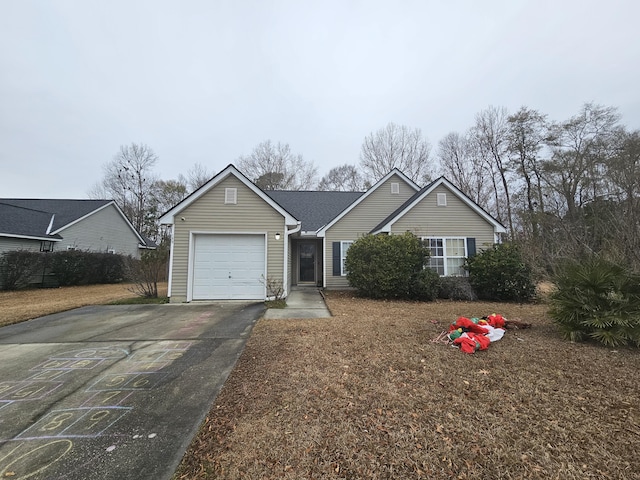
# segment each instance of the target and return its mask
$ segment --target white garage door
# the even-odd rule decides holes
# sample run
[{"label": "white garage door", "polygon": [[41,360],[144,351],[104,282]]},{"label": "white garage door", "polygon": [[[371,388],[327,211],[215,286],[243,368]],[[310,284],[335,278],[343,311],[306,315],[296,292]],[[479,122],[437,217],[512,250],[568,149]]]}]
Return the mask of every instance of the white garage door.
[{"label": "white garage door", "polygon": [[233,234],[201,234],[194,237],[194,254],[192,299],[197,300],[220,299],[264,299],[265,293],[264,277],[265,273],[265,235]]}]

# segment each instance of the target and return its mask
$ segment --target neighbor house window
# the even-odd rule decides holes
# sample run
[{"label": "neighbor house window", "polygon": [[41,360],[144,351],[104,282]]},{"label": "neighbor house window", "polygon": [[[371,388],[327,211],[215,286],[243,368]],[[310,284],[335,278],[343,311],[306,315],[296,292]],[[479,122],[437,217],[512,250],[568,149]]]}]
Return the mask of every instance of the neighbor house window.
[{"label": "neighbor house window", "polygon": [[349,248],[353,243],[353,241],[342,241],[341,244],[341,274],[342,276],[346,276],[348,272],[347,273],[346,264],[346,258],[347,252]]},{"label": "neighbor house window", "polygon": [[227,204],[236,204],[237,202],[237,189],[235,188],[225,188],[225,199],[224,203]]},{"label": "neighbor house window", "polygon": [[442,276],[462,276],[466,275],[464,268],[464,261],[467,255],[466,248],[466,238],[423,238],[430,249],[429,268],[435,271]]},{"label": "neighbor house window", "polygon": [[75,246],[69,245],[65,248],[67,248],[67,251],[73,251],[77,250],[77,247]]}]

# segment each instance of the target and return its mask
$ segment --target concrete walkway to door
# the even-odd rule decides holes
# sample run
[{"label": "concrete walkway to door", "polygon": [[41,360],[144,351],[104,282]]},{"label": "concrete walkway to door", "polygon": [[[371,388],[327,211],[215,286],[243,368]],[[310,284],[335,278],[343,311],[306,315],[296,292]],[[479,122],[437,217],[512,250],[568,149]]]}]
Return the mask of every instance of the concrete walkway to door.
[{"label": "concrete walkway to door", "polygon": [[315,287],[296,287],[290,292],[286,300],[287,306],[282,309],[272,308],[267,310],[264,315],[265,319],[305,318],[325,318],[332,317],[319,290]]}]

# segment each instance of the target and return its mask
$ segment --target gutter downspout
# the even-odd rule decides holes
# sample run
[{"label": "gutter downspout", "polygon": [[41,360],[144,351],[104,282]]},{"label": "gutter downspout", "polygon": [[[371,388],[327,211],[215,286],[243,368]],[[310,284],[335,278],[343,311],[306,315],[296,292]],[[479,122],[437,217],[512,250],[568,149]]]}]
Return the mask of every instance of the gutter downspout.
[{"label": "gutter downspout", "polygon": [[174,250],[174,245],[175,231],[174,224],[167,224],[167,229],[171,228],[170,250],[169,254],[168,277],[168,290],[167,295],[170,301],[172,294],[172,278],[173,272]]},{"label": "gutter downspout", "polygon": [[289,285],[288,266],[289,238],[290,235],[297,233],[301,230],[301,222],[298,220],[297,225],[294,229],[288,230],[285,223],[284,248],[284,268],[283,275],[286,276],[286,282],[284,282],[286,286],[284,294],[285,298],[288,296],[289,289]]}]

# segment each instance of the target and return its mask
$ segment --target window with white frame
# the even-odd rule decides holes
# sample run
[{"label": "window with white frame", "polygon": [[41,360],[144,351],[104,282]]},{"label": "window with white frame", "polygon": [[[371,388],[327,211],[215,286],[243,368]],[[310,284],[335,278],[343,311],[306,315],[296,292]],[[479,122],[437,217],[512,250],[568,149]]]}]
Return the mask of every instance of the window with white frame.
[{"label": "window with white frame", "polygon": [[442,276],[465,276],[464,261],[467,255],[466,248],[466,238],[449,238],[445,237],[439,238],[429,237],[424,239],[427,243],[430,250],[429,267]]},{"label": "window with white frame", "polygon": [[348,272],[347,273],[346,264],[346,260],[347,252],[349,248],[353,243],[353,241],[341,241],[341,274],[342,276],[346,276]]}]

